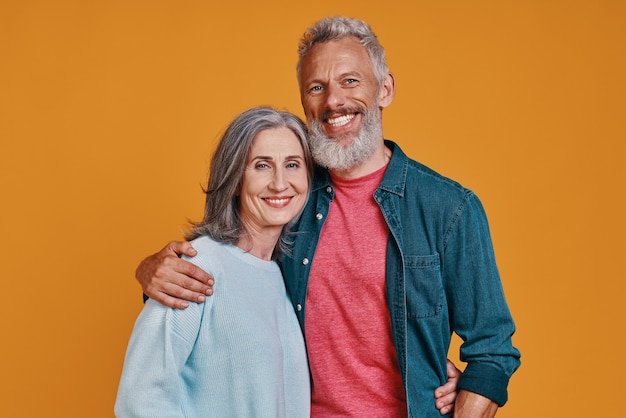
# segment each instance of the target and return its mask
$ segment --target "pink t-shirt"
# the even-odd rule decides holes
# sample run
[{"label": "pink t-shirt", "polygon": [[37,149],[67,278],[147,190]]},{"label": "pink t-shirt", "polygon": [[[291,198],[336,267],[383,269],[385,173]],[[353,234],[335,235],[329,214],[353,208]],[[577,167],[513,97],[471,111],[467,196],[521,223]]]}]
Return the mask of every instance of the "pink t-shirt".
[{"label": "pink t-shirt", "polygon": [[399,417],[407,415],[406,399],[394,346],[389,312],[386,301],[385,266],[388,229],[381,212],[373,198],[373,194],[383,177],[386,167],[361,178],[348,180],[332,177],[335,195],[316,250],[311,270],[306,303],[305,334],[312,377],[312,406],[311,413],[312,417],[353,416]]}]

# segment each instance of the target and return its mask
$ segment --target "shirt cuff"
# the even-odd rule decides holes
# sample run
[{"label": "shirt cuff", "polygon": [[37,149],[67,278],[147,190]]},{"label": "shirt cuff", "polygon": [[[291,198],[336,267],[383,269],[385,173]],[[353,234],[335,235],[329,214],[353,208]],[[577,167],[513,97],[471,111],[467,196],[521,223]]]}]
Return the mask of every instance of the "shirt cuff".
[{"label": "shirt cuff", "polygon": [[497,403],[501,407],[508,401],[508,393],[507,389],[509,381],[509,376],[492,366],[482,363],[469,363],[459,381],[458,389],[472,392],[488,398]]}]

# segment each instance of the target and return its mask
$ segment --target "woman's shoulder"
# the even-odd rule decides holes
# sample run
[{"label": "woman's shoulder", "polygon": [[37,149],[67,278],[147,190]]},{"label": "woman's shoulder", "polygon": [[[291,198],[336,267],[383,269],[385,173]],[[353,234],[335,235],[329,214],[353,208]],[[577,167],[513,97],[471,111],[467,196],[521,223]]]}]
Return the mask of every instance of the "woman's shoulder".
[{"label": "woman's shoulder", "polygon": [[204,235],[190,241],[191,244],[199,253],[206,250],[217,251],[225,251],[225,247],[231,245],[219,242],[208,236]]},{"label": "woman's shoulder", "polygon": [[229,258],[232,245],[230,244],[219,242],[207,236],[202,236],[190,241],[191,244],[197,252],[197,256],[191,257],[183,256],[184,259],[198,266],[211,275],[220,273],[223,270],[222,263]]}]

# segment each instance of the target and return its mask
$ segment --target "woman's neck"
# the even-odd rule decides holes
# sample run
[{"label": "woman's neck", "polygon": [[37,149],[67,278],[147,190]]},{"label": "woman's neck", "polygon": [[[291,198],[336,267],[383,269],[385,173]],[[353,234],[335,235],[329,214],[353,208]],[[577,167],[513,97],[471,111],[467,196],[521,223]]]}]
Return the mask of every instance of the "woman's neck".
[{"label": "woman's neck", "polygon": [[235,245],[239,248],[262,260],[270,261],[279,238],[281,230],[276,233],[271,233],[265,232],[261,233],[258,231],[247,231],[243,234]]}]

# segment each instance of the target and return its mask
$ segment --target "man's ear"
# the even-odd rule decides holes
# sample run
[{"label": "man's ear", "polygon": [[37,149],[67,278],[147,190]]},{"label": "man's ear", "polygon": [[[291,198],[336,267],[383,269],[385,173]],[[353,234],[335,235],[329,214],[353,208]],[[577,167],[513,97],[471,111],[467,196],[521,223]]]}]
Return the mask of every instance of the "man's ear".
[{"label": "man's ear", "polygon": [[381,109],[389,106],[393,100],[395,96],[395,78],[392,73],[388,73],[383,82],[380,88],[379,95],[379,105]]}]

